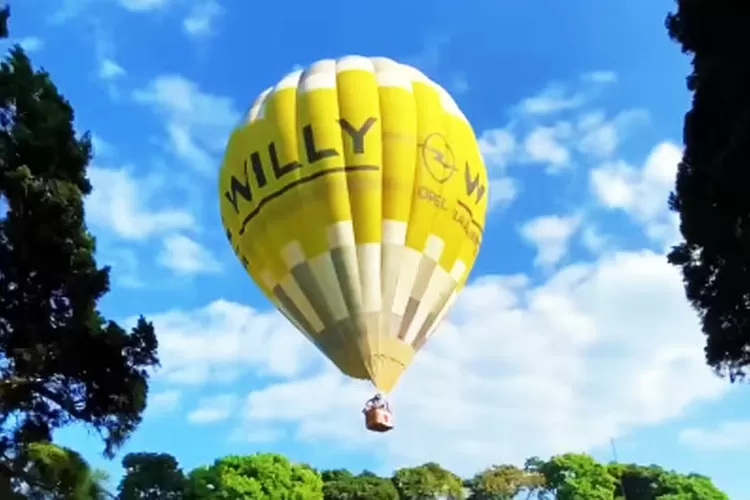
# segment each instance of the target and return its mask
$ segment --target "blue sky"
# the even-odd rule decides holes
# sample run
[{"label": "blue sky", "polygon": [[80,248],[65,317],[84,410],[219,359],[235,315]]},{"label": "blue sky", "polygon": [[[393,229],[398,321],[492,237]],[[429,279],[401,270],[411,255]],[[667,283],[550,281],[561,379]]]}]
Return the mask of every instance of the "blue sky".
[{"label": "blue sky", "polygon": [[[142,312],[155,322],[160,339],[163,367],[154,378],[145,422],[123,450],[172,452],[187,469],[226,454],[276,450],[319,467],[370,468],[381,472],[434,459],[464,476],[493,463],[522,461],[527,456],[589,450],[602,460],[611,458],[610,438],[616,439],[618,458],[708,474],[734,498],[741,498],[750,486],[740,462],[750,454],[750,423],[741,409],[747,407],[748,391],[716,379],[702,363],[702,340],[695,317],[683,298],[679,276],[666,263],[662,252],[677,240],[676,222],[665,203],[680,155],[682,117],[691,102],[683,84],[690,62],[667,37],[663,24],[672,1],[636,0],[612,4],[595,0],[562,3],[556,0],[458,3],[440,0],[408,2],[382,1],[369,7],[349,2],[321,1],[288,5],[206,0],[28,0],[12,3],[11,40],[25,45],[35,63],[45,67],[76,110],[77,127],[93,132],[96,155],[89,173],[96,190],[87,203],[87,220],[99,243],[99,261],[113,266],[113,289],[101,305],[107,315],[125,321]],[[217,214],[216,173],[227,134],[258,93],[298,65],[348,54],[383,55],[417,66],[451,92],[477,131],[492,182],[493,205],[473,279],[439,334],[434,337],[394,393],[399,429],[383,437],[363,432],[358,408],[370,394],[367,387],[344,379],[274,313],[239,266],[224,239]],[[119,458],[109,464],[99,456],[100,442],[80,429],[69,429],[58,437],[119,478]]]}]

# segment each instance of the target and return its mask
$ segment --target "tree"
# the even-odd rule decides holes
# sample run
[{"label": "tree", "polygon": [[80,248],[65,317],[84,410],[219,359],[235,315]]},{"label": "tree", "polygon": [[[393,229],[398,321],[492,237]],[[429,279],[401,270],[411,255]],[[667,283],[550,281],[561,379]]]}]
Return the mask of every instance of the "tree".
[{"label": "tree", "polygon": [[698,1],[677,0],[677,12],[668,15],[666,22],[669,36],[680,44],[683,52],[692,54],[692,71],[687,80],[687,88],[693,93],[692,106],[685,116],[683,133],[684,153],[677,172],[675,190],[670,196],[669,207],[680,215],[680,229],[684,241],[673,248],[668,257],[669,262],[681,269],[687,298],[699,313],[703,331],[707,338],[705,352],[707,363],[721,375],[728,375],[732,382],[744,379],[750,359],[750,198],[746,195],[750,184],[750,170],[746,166],[750,152],[750,92],[750,37],[747,30],[750,14],[744,3],[731,0]]},{"label": "tree", "polygon": [[218,460],[211,467],[201,467],[192,471],[188,477],[185,499],[194,500],[239,500],[249,498],[260,500],[319,500],[323,495],[323,482],[320,475],[307,465],[294,464],[281,455],[275,454],[256,454],[245,456],[228,456]]},{"label": "tree", "polygon": [[495,465],[477,474],[471,479],[466,482],[466,486],[471,492],[468,500],[512,500],[520,494],[525,493],[529,496],[544,486],[544,478],[541,474],[525,470],[512,465]]},{"label": "tree", "polygon": [[95,244],[84,223],[83,197],[92,189],[85,172],[92,153],[88,134],[77,137],[73,125],[74,110],[58,91],[47,73],[35,70],[23,50],[17,45],[0,65],[0,241],[0,488],[24,475],[24,453],[30,443],[51,441],[52,430],[74,423],[85,423],[103,436],[105,452],[110,457],[140,423],[148,388],[148,370],[158,364],[153,326],[142,317],[130,334],[113,321],[108,321],[95,309],[99,299],[109,290],[109,268],[99,268],[94,258]]},{"label": "tree", "polygon": [[0,38],[7,38],[8,34],[8,22],[10,14],[10,7],[6,4],[4,7],[0,8]]},{"label": "tree", "polygon": [[[113,498],[104,486],[108,476],[102,471],[92,470],[87,462],[76,452],[67,448],[62,448],[50,443],[37,442],[28,445],[24,451],[25,467],[26,474],[23,480],[23,494],[12,491],[5,493],[1,498],[36,500],[103,500]],[[17,487],[16,491],[22,489]]]},{"label": "tree", "polygon": [[548,461],[544,461],[534,458],[528,460],[526,470],[544,476],[545,491],[558,500],[609,500],[613,499],[616,488],[616,479],[609,472],[606,466],[599,463],[590,456],[583,454],[568,453],[563,455],[555,456]]},{"label": "tree", "polygon": [[334,470],[322,472],[323,486],[323,499],[328,500],[399,500],[399,495],[391,480],[376,475],[366,471],[356,476],[345,470]]},{"label": "tree", "polygon": [[118,486],[119,498],[123,500],[178,500],[182,499],[186,479],[177,461],[172,455],[156,453],[130,453],[123,458],[122,463],[125,473]]},{"label": "tree", "polygon": [[433,499],[438,497],[454,499],[463,499],[465,495],[462,479],[434,462],[429,462],[417,467],[397,469],[393,477],[393,482],[402,500],[416,500]]},{"label": "tree", "polygon": [[607,467],[611,475],[617,479],[615,498],[620,498],[630,500],[677,500],[694,498],[704,500],[728,500],[728,496],[716,488],[709,478],[695,474],[684,475],[673,471],[668,471],[655,465],[646,467],[633,464],[611,464]]}]

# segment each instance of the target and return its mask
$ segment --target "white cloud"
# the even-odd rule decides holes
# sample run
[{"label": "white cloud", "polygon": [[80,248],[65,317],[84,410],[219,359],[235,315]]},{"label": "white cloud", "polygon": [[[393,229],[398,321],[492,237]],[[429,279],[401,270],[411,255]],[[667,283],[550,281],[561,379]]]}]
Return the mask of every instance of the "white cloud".
[{"label": "white cloud", "polygon": [[580,234],[581,243],[588,251],[594,254],[603,253],[609,245],[607,237],[602,234],[599,229],[592,225],[587,225],[581,229]]},{"label": "white cloud", "polygon": [[537,253],[533,264],[547,268],[555,265],[566,255],[570,240],[580,223],[580,217],[576,216],[563,217],[555,215],[550,215],[537,218],[528,222],[522,226],[521,231],[523,238],[536,247]]},{"label": "white cloud", "polygon": [[[304,336],[300,334],[277,312],[260,312],[242,305],[218,299],[200,310],[191,311],[174,311],[148,316],[159,333],[159,348],[161,365],[158,376],[173,383],[188,384],[199,384],[209,381],[228,382],[245,372],[251,371],[257,374],[278,377],[292,377],[320,361]],[[135,318],[128,320],[134,322]]]},{"label": "white cloud", "polygon": [[555,84],[551,84],[540,93],[535,96],[523,99],[519,105],[520,111],[527,115],[546,115],[577,108],[581,106],[585,101],[583,94],[569,94],[563,85]]},{"label": "white cloud", "polygon": [[478,140],[478,145],[488,172],[489,182],[489,200],[488,211],[509,205],[516,197],[518,193],[518,183],[513,179],[503,175],[517,148],[516,140],[513,134],[507,129],[491,129],[483,132]]},{"label": "white cloud", "polygon": [[171,412],[179,407],[181,399],[181,392],[177,390],[167,390],[156,393],[149,394],[147,403],[149,412],[164,413]]},{"label": "white cloud", "polygon": [[111,156],[115,149],[113,145],[107,141],[97,134],[93,133],[91,137],[92,148],[95,157],[104,157]]},{"label": "white cloud", "polygon": [[17,43],[28,53],[35,52],[41,50],[44,46],[44,42],[41,38],[33,36],[29,36],[18,39],[16,43]]},{"label": "white cloud", "polygon": [[711,451],[744,450],[750,449],[750,420],[742,421],[729,421],[721,423],[719,426],[709,429],[705,428],[690,428],[682,430],[679,435],[679,441],[683,444],[697,449],[701,451]]},{"label": "white cloud", "polygon": [[489,198],[488,211],[508,206],[517,196],[519,190],[516,181],[509,177],[499,177],[495,178],[491,178],[489,182]]},{"label": "white cloud", "polygon": [[429,74],[434,72],[440,67],[443,60],[443,54],[446,47],[452,40],[452,35],[444,32],[437,34],[433,34],[427,37],[424,41],[419,52],[403,60],[404,63],[417,68]]},{"label": "white cloud", "polygon": [[194,424],[206,424],[215,423],[229,418],[238,406],[239,398],[233,394],[222,394],[202,399],[198,402],[198,407],[190,412],[187,417],[188,421]]},{"label": "white cloud", "polygon": [[189,13],[183,22],[183,28],[187,34],[196,37],[210,35],[214,33],[214,25],[217,19],[223,12],[222,6],[215,0],[194,0]]},{"label": "white cloud", "polygon": [[104,244],[99,240],[97,250],[97,260],[101,263],[111,266],[112,270],[111,276],[114,283],[118,286],[131,289],[145,286],[144,282],[139,276],[139,261],[135,252],[131,249],[122,246],[120,242],[114,243],[103,239]]},{"label": "white cloud", "polygon": [[618,77],[616,73],[612,71],[595,71],[591,72],[585,73],[581,76],[584,81],[603,84],[616,83],[618,79]]},{"label": "white cloud", "polygon": [[590,182],[593,193],[601,205],[607,209],[623,211],[643,226],[648,236],[666,246],[674,244],[679,236],[679,224],[677,215],[668,211],[667,198],[674,185],[677,166],[682,156],[681,150],[677,145],[667,142],[663,142],[652,149],[644,165],[639,169],[635,168],[623,161],[607,162],[600,167],[592,170],[590,174]]},{"label": "white cloud", "polygon": [[125,239],[142,240],[156,234],[177,230],[194,228],[196,224],[192,215],[183,209],[173,208],[154,208],[150,206],[153,196],[153,190],[144,179],[136,179],[125,169],[107,169],[94,166],[88,169],[88,174],[94,189],[86,200],[86,215],[89,223],[103,230],[110,231]]},{"label": "white cloud", "polygon": [[597,111],[586,113],[579,118],[577,125],[577,150],[584,154],[599,159],[611,157],[617,150],[626,136],[634,126],[644,122],[649,114],[642,110],[628,110],[618,114],[610,120],[607,120],[603,112]]},{"label": "white cloud", "polygon": [[598,157],[607,157],[614,153],[619,145],[619,139],[616,127],[613,123],[605,121],[605,115],[601,112],[593,112],[585,115],[580,118],[578,126],[582,133],[582,135],[578,142],[578,149],[583,153]]},{"label": "white cloud", "polygon": [[571,138],[573,130],[571,125],[567,122],[560,122],[552,126],[540,126],[532,130],[525,138],[524,143],[525,161],[547,164],[547,173],[553,173],[557,172],[570,163],[571,158],[571,154],[568,147],[563,142]]},{"label": "white cloud", "polygon": [[107,81],[116,79],[122,77],[126,74],[125,70],[118,63],[113,60],[109,58],[104,58],[100,61],[99,72],[99,77],[103,80]]},{"label": "white cloud", "polygon": [[221,271],[221,266],[210,251],[189,237],[179,234],[172,234],[164,238],[161,252],[158,257],[159,263],[165,267],[179,274],[186,275],[205,273],[215,273]]},{"label": "white cloud", "polygon": [[165,8],[173,1],[171,0],[119,0],[119,5],[127,10],[134,12],[148,12]]},{"label": "white cloud", "polygon": [[472,472],[491,462],[520,462],[529,455],[545,456],[571,450],[584,450],[607,443],[610,438],[679,417],[695,404],[719,398],[729,386],[706,368],[702,351],[703,338],[695,314],[684,299],[680,275],[658,254],[645,252],[609,254],[597,263],[569,265],[536,287],[525,276],[485,276],[466,287],[455,307],[450,322],[441,328],[404,377],[392,398],[396,419],[394,438],[384,441],[365,431],[359,409],[372,390],[326,369],[313,376],[269,385],[250,394],[246,402],[243,426],[256,432],[279,432],[280,427],[291,429],[292,438],[305,442],[374,450],[387,468],[433,460],[461,474]]},{"label": "white cloud", "polygon": [[469,84],[465,74],[460,72],[453,75],[452,80],[450,86],[451,91],[456,94],[462,94],[466,93],[469,89]]},{"label": "white cloud", "polygon": [[490,171],[497,170],[502,171],[512,157],[517,147],[514,135],[509,131],[505,129],[491,129],[483,132],[477,141],[486,166]]},{"label": "white cloud", "polygon": [[195,169],[207,173],[216,168],[219,153],[224,146],[230,130],[237,122],[240,115],[229,98],[202,92],[196,83],[177,75],[165,75],[156,78],[145,88],[135,92],[133,97],[136,101],[150,106],[166,120],[165,126],[172,152]]}]

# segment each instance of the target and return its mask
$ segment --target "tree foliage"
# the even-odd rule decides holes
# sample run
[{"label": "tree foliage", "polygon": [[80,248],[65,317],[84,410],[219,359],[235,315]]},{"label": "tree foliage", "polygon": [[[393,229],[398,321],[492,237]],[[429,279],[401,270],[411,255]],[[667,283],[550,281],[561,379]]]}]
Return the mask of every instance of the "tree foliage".
[{"label": "tree foliage", "polygon": [[699,313],[707,340],[705,351],[707,363],[722,375],[728,375],[732,381],[744,378],[750,361],[750,198],[746,195],[750,184],[750,171],[747,167],[750,145],[747,138],[750,134],[750,44],[747,27],[750,22],[750,11],[744,3],[731,0],[698,1],[677,0],[677,11],[668,16],[666,23],[670,37],[681,45],[682,51],[692,55],[692,71],[687,80],[687,87],[693,93],[692,106],[685,116],[683,138],[685,151],[677,173],[675,189],[669,200],[670,207],[679,213],[684,241],[670,251],[669,262],[681,269],[687,297]]},{"label": "tree foliage", "polygon": [[88,463],[76,452],[70,449],[59,447],[51,443],[37,442],[27,445],[19,457],[23,462],[24,476],[13,479],[10,489],[0,493],[0,498],[36,500],[104,500],[112,497],[103,485],[107,479],[106,473],[91,469]]},{"label": "tree foliage", "polygon": [[[87,424],[104,437],[105,453],[111,456],[139,424],[146,404],[148,369],[158,364],[156,353],[157,342],[152,325],[142,318],[129,333],[116,323],[105,319],[97,310],[97,302],[109,289],[109,269],[98,267],[94,257],[95,243],[84,222],[84,196],[92,191],[85,172],[92,153],[88,134],[77,135],[73,125],[74,112],[45,71],[36,70],[23,50],[17,45],[0,65],[0,255],[0,487],[35,479],[29,474],[35,470],[30,455],[35,443],[48,444],[55,429],[74,423]],[[0,11],[0,34],[7,34],[8,7]],[[74,457],[68,452],[56,457],[70,457],[72,470],[76,468]],[[64,470],[56,461],[52,470]],[[47,462],[34,462],[44,468]]]},{"label": "tree foliage", "polygon": [[255,454],[246,456],[229,456],[219,459],[212,466],[198,468],[191,472],[188,478],[185,498],[196,500],[236,500],[251,498],[261,500],[320,500],[323,494],[323,482],[319,473],[306,465],[294,464],[280,454]]},{"label": "tree foliage", "polygon": [[406,500],[415,500],[432,499],[438,497],[459,500],[465,497],[463,482],[457,475],[443,468],[438,463],[429,462],[417,467],[397,469],[393,477],[393,481],[400,498]]},{"label": "tree foliage", "polygon": [[673,471],[668,471],[656,465],[646,466],[640,466],[633,464],[611,464],[607,467],[611,475],[617,479],[615,498],[621,498],[629,500],[649,500],[653,499],[666,500],[696,499],[715,500],[728,500],[727,495],[717,489],[709,478],[695,474],[684,475]]},{"label": "tree foliage", "polygon": [[368,472],[355,475],[345,470],[335,470],[322,472],[323,486],[323,500],[399,500],[399,494],[390,478],[383,478]]},{"label": "tree foliage", "polygon": [[118,487],[119,498],[123,500],[178,500],[182,499],[186,479],[176,459],[172,455],[161,453],[130,453],[123,458],[122,465],[125,470],[125,474]]},{"label": "tree foliage", "polygon": [[520,494],[530,495],[540,490],[545,484],[544,476],[537,472],[523,469],[513,465],[495,465],[477,474],[465,483],[470,492],[469,500],[512,500]]},{"label": "tree foliage", "polygon": [[[525,498],[568,500],[728,500],[727,496],[713,485],[710,479],[696,474],[682,474],[655,466],[611,463],[601,464],[588,455],[570,453],[543,460],[531,457],[523,468],[510,465],[495,465],[462,482],[458,476],[433,462],[416,467],[399,469],[390,477],[382,477],[367,471],[356,474],[344,469],[325,470],[319,474],[307,466],[292,463],[278,454],[261,454],[225,457],[208,466],[197,467],[188,474],[182,496],[126,496],[121,486],[119,499],[182,498],[188,500],[230,500],[247,498],[293,500],[425,500],[467,498],[471,500],[505,500]],[[131,478],[143,476],[143,464],[158,463],[154,470],[168,471],[148,474],[150,491],[175,491],[180,478],[178,461],[168,455],[146,454],[133,454],[121,484],[132,484]]]},{"label": "tree foliage", "polygon": [[547,461],[541,461],[537,459],[530,459],[527,463],[527,470],[538,474],[544,478],[545,490],[559,500],[576,500],[584,498],[588,500],[613,500],[616,487],[616,478],[611,475],[606,467],[587,455],[570,453],[553,457]]},{"label": "tree foliage", "polygon": [[533,458],[527,461],[526,469],[539,474],[544,478],[539,499],[574,500],[584,499],[619,500],[686,500],[691,499],[728,500],[728,496],[716,488],[708,478],[694,474],[687,475],[665,470],[657,466],[645,466],[611,463],[606,465],[599,463],[588,455],[571,453],[553,457],[546,461]]}]

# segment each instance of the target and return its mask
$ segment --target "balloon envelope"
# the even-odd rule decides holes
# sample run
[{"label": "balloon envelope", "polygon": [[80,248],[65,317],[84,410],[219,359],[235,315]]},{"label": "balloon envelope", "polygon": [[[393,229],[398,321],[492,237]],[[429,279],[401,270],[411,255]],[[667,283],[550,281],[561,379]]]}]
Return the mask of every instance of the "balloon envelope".
[{"label": "balloon envelope", "polygon": [[448,93],[417,70],[389,59],[350,56],[335,60],[323,60],[288,75],[259,95],[245,118],[230,137],[219,176],[220,212],[228,239],[247,272],[279,310],[344,373],[352,377],[371,380],[379,390],[388,393],[434,330],[467,280],[481,243],[489,193],[487,176],[473,129]]}]

